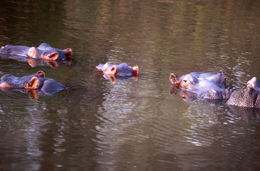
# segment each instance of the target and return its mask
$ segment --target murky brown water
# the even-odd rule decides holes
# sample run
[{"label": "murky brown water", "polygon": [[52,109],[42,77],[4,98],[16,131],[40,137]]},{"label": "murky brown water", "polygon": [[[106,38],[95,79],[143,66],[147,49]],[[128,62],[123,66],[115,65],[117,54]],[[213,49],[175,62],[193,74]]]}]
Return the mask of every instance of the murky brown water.
[{"label": "murky brown water", "polygon": [[[7,73],[20,76],[30,74],[40,70],[45,71],[47,77],[53,78],[72,88],[67,91],[50,96],[40,96],[38,100],[31,100],[27,94],[15,91],[0,91],[0,170],[168,170],[257,170],[260,166],[260,131],[259,112],[238,109],[219,104],[210,104],[200,101],[186,103],[178,96],[170,95],[169,73],[173,72],[180,75],[195,71],[216,73],[221,70],[226,74],[229,86],[235,89],[244,87],[247,80],[254,76],[260,77],[260,1],[253,0],[187,1],[172,0],[144,1],[126,0],[117,1],[101,0],[97,1],[73,0],[56,1],[52,0],[38,1],[23,1],[5,0],[0,2],[0,45],[9,44],[35,46],[43,42],[59,48],[72,47],[74,61],[70,64],[61,65],[55,69],[45,66],[30,67],[27,63],[0,59],[0,76]],[[95,69],[96,64],[108,62],[116,63],[126,62],[131,65],[138,64],[140,68],[139,80],[131,79],[118,80],[114,83],[104,79]]]}]

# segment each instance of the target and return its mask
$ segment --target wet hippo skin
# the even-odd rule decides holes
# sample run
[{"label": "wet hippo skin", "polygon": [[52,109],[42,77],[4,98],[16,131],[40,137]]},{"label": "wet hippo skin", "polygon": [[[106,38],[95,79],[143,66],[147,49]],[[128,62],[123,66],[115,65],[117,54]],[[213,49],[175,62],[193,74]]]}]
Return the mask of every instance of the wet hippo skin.
[{"label": "wet hippo skin", "polygon": [[226,78],[224,74],[222,73],[215,74],[209,73],[195,72],[191,72],[193,73],[186,74],[182,76],[179,77],[173,73],[170,74],[169,79],[171,83],[175,85],[180,86],[180,88],[188,89],[194,87],[192,86],[196,84],[200,81],[201,81],[205,80],[215,84],[220,87],[222,88],[225,87],[226,82]]},{"label": "wet hippo skin", "polygon": [[132,67],[125,63],[122,63],[118,65],[115,65],[110,63],[106,63],[104,64],[100,64],[96,67],[98,70],[104,72],[102,73],[109,76],[113,76],[126,77],[137,76],[139,72],[139,67],[136,65]]},{"label": "wet hippo skin", "polygon": [[52,61],[59,60],[65,60],[71,56],[72,54],[72,49],[69,48],[61,50],[61,49],[51,47],[51,46],[46,43],[43,43],[38,46],[38,47],[18,46],[8,45],[1,47],[0,54],[1,57],[4,58],[8,58],[12,59],[19,58],[32,58],[37,59],[54,60]]},{"label": "wet hippo skin", "polygon": [[210,99],[215,100],[220,99],[228,99],[230,95],[230,91],[229,90],[225,88],[226,77],[221,73],[216,74],[208,73],[197,72],[193,72],[179,77],[175,74],[171,73],[169,77],[170,82],[177,88],[179,88],[182,93],[181,94],[185,95],[185,98],[189,98],[194,99],[194,98],[205,99]]},{"label": "wet hippo skin", "polygon": [[52,79],[49,79],[45,78],[45,74],[43,71],[39,71],[35,74],[21,77],[18,77],[11,75],[8,74],[1,77],[0,86],[1,89],[6,89],[4,90],[11,89],[23,89],[27,91],[30,90],[36,90],[40,91],[40,93],[48,95],[50,95],[63,90],[65,89],[65,86],[62,84]]},{"label": "wet hippo skin", "polygon": [[245,89],[240,89],[233,91],[230,97],[226,103],[227,105],[231,105],[235,106],[244,107],[256,108],[260,109],[260,81],[255,77],[254,77],[248,81]]}]

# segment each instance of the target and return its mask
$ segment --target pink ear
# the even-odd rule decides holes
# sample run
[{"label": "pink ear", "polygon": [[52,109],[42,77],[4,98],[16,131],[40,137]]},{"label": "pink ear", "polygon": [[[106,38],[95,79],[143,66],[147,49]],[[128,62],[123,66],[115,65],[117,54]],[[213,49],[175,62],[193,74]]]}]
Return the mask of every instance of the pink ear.
[{"label": "pink ear", "polygon": [[257,86],[257,79],[258,78],[254,77],[248,81],[246,87],[247,88],[256,88]]},{"label": "pink ear", "polygon": [[38,88],[40,83],[39,84],[39,79],[36,77],[32,77],[30,81],[26,84],[24,88],[27,89],[37,89]]},{"label": "pink ear", "polygon": [[45,78],[45,73],[43,71],[39,71],[35,74],[42,78]]},{"label": "pink ear", "polygon": [[180,82],[177,76],[173,73],[172,72],[169,76],[169,79],[172,84],[179,84]]},{"label": "pink ear", "polygon": [[112,75],[116,75],[117,71],[117,68],[114,64],[109,70],[107,74]]},{"label": "pink ear", "polygon": [[37,54],[37,49],[34,47],[32,47],[28,50],[27,55],[27,56],[32,58],[36,58]]},{"label": "pink ear", "polygon": [[43,56],[44,59],[49,60],[57,60],[59,56],[60,55],[56,52],[53,52],[49,54]]}]

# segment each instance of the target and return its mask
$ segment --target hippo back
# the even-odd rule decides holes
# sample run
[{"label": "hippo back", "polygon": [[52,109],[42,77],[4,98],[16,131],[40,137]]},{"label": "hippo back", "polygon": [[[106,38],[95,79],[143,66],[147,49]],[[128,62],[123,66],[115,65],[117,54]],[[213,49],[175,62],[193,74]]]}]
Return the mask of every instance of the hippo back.
[{"label": "hippo back", "polygon": [[65,88],[66,87],[62,84],[52,79],[46,79],[43,84],[40,90],[41,90],[42,93],[47,95],[51,95],[60,91],[64,90]]},{"label": "hippo back", "polygon": [[241,107],[260,108],[260,96],[259,91],[256,90],[252,88],[245,88],[247,89],[242,89],[234,91],[231,95],[230,97],[226,103],[228,105],[240,106]]}]

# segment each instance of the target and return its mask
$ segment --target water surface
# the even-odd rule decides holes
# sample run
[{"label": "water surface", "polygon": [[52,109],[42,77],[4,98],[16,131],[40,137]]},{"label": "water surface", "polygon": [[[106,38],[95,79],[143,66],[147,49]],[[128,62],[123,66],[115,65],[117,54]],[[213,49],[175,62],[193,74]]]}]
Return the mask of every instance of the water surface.
[{"label": "water surface", "polygon": [[[127,0],[115,1],[103,0],[27,1],[4,0],[0,2],[0,46],[5,44],[36,46],[43,42],[59,48],[73,48],[73,62],[54,68],[47,66],[38,66],[32,67],[25,62],[0,59],[0,75],[9,74],[20,76],[31,74],[43,69],[47,76],[67,85],[70,89],[51,96],[40,96],[38,100],[32,100],[28,94],[16,91],[0,91],[0,170],[168,170],[255,170],[260,167],[260,132],[259,111],[229,107],[221,104],[209,104],[203,101],[185,102],[179,95],[170,95],[169,73],[173,72],[180,75],[195,71],[216,73],[222,71],[227,77],[228,86],[234,89],[243,88],[248,80],[254,76],[260,78],[259,68],[260,64],[260,2],[255,0],[187,1],[172,0],[144,1]],[[115,64],[125,62],[131,65],[139,64],[140,74],[138,79],[117,79],[115,83],[105,79],[95,70],[95,66],[108,61]]]}]

